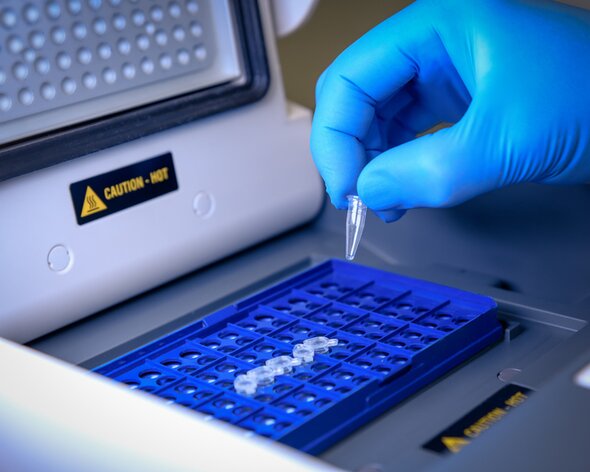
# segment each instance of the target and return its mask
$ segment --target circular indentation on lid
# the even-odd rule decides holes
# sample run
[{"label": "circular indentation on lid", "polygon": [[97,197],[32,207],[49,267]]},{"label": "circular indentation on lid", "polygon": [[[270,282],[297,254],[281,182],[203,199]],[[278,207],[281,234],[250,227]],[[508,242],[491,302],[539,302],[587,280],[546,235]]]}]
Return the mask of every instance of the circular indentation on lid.
[{"label": "circular indentation on lid", "polygon": [[150,12],[150,16],[153,21],[158,22],[162,21],[164,16],[164,14],[163,10],[160,6],[156,5],[155,5],[151,7]]},{"label": "circular indentation on lid", "polygon": [[184,30],[181,25],[176,25],[173,29],[172,33],[175,40],[179,42],[181,42],[185,39],[186,35],[186,34]]},{"label": "circular indentation on lid", "polygon": [[411,344],[406,347],[406,349],[413,352],[417,352],[421,350],[422,349],[422,345],[418,344]]},{"label": "circular indentation on lid", "polygon": [[141,62],[141,68],[144,73],[149,75],[149,74],[153,73],[154,69],[154,63],[148,58],[143,58]]},{"label": "circular indentation on lid", "polygon": [[12,71],[15,78],[19,80],[24,80],[28,76],[29,70],[27,66],[24,63],[20,62],[16,62],[13,66]]},{"label": "circular indentation on lid", "polygon": [[49,60],[44,57],[40,57],[35,60],[34,66],[37,72],[40,74],[44,75],[48,73],[50,69],[50,64]]},{"label": "circular indentation on lid", "polygon": [[30,48],[26,48],[22,53],[23,57],[27,62],[32,63],[33,63],[37,55],[34,49]]},{"label": "circular indentation on lid", "polygon": [[197,14],[199,9],[199,6],[196,0],[187,0],[186,3],[186,8],[189,13],[193,14]]},{"label": "circular indentation on lid", "polygon": [[77,15],[81,11],[82,7],[81,1],[79,0],[69,0],[67,3],[67,7],[69,12],[73,15]]},{"label": "circular indentation on lid", "polygon": [[104,69],[103,68],[102,75],[103,79],[106,83],[111,84],[115,83],[117,79],[117,75],[114,69],[108,67]]},{"label": "circular indentation on lid", "polygon": [[130,53],[131,49],[131,43],[126,39],[122,38],[118,40],[117,44],[117,48],[120,54],[124,55],[128,55]]},{"label": "circular indentation on lid", "polygon": [[77,86],[75,81],[71,78],[67,77],[63,79],[61,83],[61,87],[64,93],[68,95],[72,95],[76,90]]},{"label": "circular indentation on lid", "polygon": [[206,59],[207,55],[207,51],[204,46],[200,45],[199,46],[195,46],[193,50],[194,55],[197,60],[202,61]]},{"label": "circular indentation on lid", "polygon": [[145,30],[149,35],[153,35],[155,33],[156,29],[155,24],[151,22],[147,22],[145,25]]},{"label": "circular indentation on lid", "polygon": [[45,43],[45,35],[43,32],[35,30],[36,31],[32,31],[29,35],[29,41],[32,47],[39,49],[43,47]]},{"label": "circular indentation on lid", "polygon": [[112,53],[112,49],[110,45],[106,43],[100,43],[98,46],[97,50],[99,55],[102,59],[106,60],[110,58]]},{"label": "circular indentation on lid", "polygon": [[443,321],[450,321],[452,318],[453,317],[449,314],[447,313],[437,313],[435,316],[436,319]]},{"label": "circular indentation on lid", "polygon": [[92,9],[97,10],[102,6],[102,0],[88,0],[88,4]]},{"label": "circular indentation on lid", "polygon": [[189,28],[192,35],[197,38],[201,37],[201,36],[203,32],[202,26],[197,22],[194,21],[190,23]]},{"label": "circular indentation on lid", "polygon": [[55,87],[51,84],[47,82],[45,82],[41,85],[40,90],[41,96],[46,100],[52,100],[56,95],[56,91]]},{"label": "circular indentation on lid", "polygon": [[164,53],[160,55],[159,60],[160,66],[164,69],[170,69],[172,65],[172,59],[170,55],[166,53]]},{"label": "circular indentation on lid", "polygon": [[171,16],[175,18],[179,18],[181,15],[182,11],[180,5],[175,1],[173,1],[169,3],[168,7],[168,11]]},{"label": "circular indentation on lid", "polygon": [[163,46],[167,44],[168,38],[164,30],[160,29],[155,34],[155,40],[158,45]]},{"label": "circular indentation on lid", "polygon": [[0,94],[0,110],[4,112],[6,112],[10,110],[12,106],[12,99],[8,96],[4,94]]},{"label": "circular indentation on lid", "polygon": [[88,89],[93,89],[96,87],[97,83],[97,78],[94,74],[90,73],[84,73],[82,77],[82,82],[84,86]]},{"label": "circular indentation on lid", "polygon": [[46,6],[45,10],[48,17],[55,20],[59,18],[61,14],[61,8],[58,2],[53,0],[49,0],[51,1],[46,2]]},{"label": "circular indentation on lid", "polygon": [[408,303],[400,303],[396,305],[397,308],[401,310],[411,310],[413,306],[414,305],[412,305]]},{"label": "circular indentation on lid", "polygon": [[112,20],[112,24],[115,29],[119,31],[122,31],[126,26],[126,17],[119,13],[117,13],[113,15]]},{"label": "circular indentation on lid", "polygon": [[18,93],[18,98],[21,104],[27,106],[32,104],[34,100],[34,95],[33,93],[30,89],[26,88],[22,88]]},{"label": "circular indentation on lid", "polygon": [[51,31],[51,36],[52,40],[56,45],[60,45],[64,43],[66,38],[66,32],[64,28],[60,27],[53,27]]},{"label": "circular indentation on lid", "polygon": [[92,53],[88,48],[84,47],[83,48],[79,48],[77,52],[77,58],[79,63],[86,65],[90,63],[92,59]]},{"label": "circular indentation on lid", "polygon": [[11,28],[16,25],[17,19],[17,15],[15,11],[11,8],[5,8],[1,10],[0,15],[0,20],[5,27],[7,28]]},{"label": "circular indentation on lid", "polygon": [[135,26],[139,27],[143,25],[145,22],[145,14],[140,10],[134,10],[131,15],[132,22],[133,22]]},{"label": "circular indentation on lid", "polygon": [[422,340],[424,343],[429,344],[433,342],[438,340],[438,338],[434,336],[425,336]]},{"label": "circular indentation on lid", "polygon": [[24,48],[24,43],[22,39],[18,36],[16,35],[12,35],[8,37],[6,42],[8,50],[14,54],[17,54],[21,52]]},{"label": "circular indentation on lid", "polygon": [[129,63],[124,63],[122,67],[122,70],[124,77],[130,80],[134,78],[136,74],[136,71],[135,66]]},{"label": "circular indentation on lid", "polygon": [[30,24],[34,24],[38,21],[40,16],[40,12],[38,8],[34,5],[30,3],[23,8],[23,15],[25,19],[26,22]]},{"label": "circular indentation on lid", "polygon": [[73,36],[79,40],[80,40],[84,39],[87,35],[87,28],[85,24],[81,22],[75,22],[72,26],[72,32]]},{"label": "circular indentation on lid", "polygon": [[144,34],[140,34],[136,36],[136,43],[139,49],[143,50],[147,50],[149,47],[150,42],[148,36]]},{"label": "circular indentation on lid", "polygon": [[72,62],[71,58],[68,54],[64,52],[61,52],[57,54],[56,59],[57,64],[60,69],[65,70],[69,69],[71,66],[71,62]]},{"label": "circular indentation on lid", "polygon": [[96,34],[101,35],[105,34],[105,33],[107,29],[107,25],[106,21],[102,18],[98,17],[100,18],[96,18],[93,22],[93,28]]}]

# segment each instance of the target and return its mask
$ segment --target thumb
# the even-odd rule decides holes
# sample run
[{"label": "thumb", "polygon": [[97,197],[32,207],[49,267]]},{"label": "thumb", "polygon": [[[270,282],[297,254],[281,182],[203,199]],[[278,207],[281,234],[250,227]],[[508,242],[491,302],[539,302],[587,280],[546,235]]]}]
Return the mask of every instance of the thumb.
[{"label": "thumb", "polygon": [[386,151],[375,158],[365,166],[359,177],[357,185],[359,196],[370,209],[379,212],[390,210],[403,210],[422,207],[446,207],[455,205],[481,193],[487,192],[499,185],[500,170],[498,159],[489,158],[476,144],[478,140],[474,136],[473,129],[461,120],[457,125],[416,139]]}]

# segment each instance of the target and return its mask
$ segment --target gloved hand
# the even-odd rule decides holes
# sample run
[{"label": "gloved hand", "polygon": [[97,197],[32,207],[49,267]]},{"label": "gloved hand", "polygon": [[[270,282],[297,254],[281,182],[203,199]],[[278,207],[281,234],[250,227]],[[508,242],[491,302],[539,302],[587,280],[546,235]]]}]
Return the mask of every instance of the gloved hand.
[{"label": "gloved hand", "polygon": [[[346,194],[356,194],[385,221],[394,221],[410,208],[451,206],[493,189],[525,181],[556,184],[590,182],[590,11],[543,0],[419,0],[402,11],[374,28],[345,50],[321,76],[317,85],[311,144],[313,156],[334,206],[346,209]],[[451,127],[415,139],[416,135],[441,122],[456,123]]]}]

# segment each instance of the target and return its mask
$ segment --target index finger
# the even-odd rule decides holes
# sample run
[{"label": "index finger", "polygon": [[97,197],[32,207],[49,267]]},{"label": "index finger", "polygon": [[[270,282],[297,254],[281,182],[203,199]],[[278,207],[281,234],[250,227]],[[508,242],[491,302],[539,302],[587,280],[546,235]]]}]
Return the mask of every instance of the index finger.
[{"label": "index finger", "polygon": [[423,0],[413,4],[371,30],[345,50],[324,73],[317,84],[316,107],[312,125],[311,148],[315,163],[324,181],[333,204],[338,208],[346,208],[346,194],[356,194],[356,182],[361,171],[367,162],[367,158],[363,142],[375,117],[375,109],[378,104],[390,99],[419,72],[418,62],[422,50],[438,37],[429,20],[431,1]]}]

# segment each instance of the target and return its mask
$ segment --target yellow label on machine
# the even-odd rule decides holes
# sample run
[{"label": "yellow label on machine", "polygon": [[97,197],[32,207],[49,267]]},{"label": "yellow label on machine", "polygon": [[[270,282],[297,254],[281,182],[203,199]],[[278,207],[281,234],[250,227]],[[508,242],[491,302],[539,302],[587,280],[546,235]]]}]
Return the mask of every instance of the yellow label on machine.
[{"label": "yellow label on machine", "polygon": [[80,181],[70,184],[70,190],[78,224],[81,225],[142,203],[178,189],[174,166],[171,153],[168,153]]},{"label": "yellow label on machine", "polygon": [[80,216],[82,218],[107,209],[107,207],[97,194],[94,191],[90,186],[87,186],[83,204]]}]

